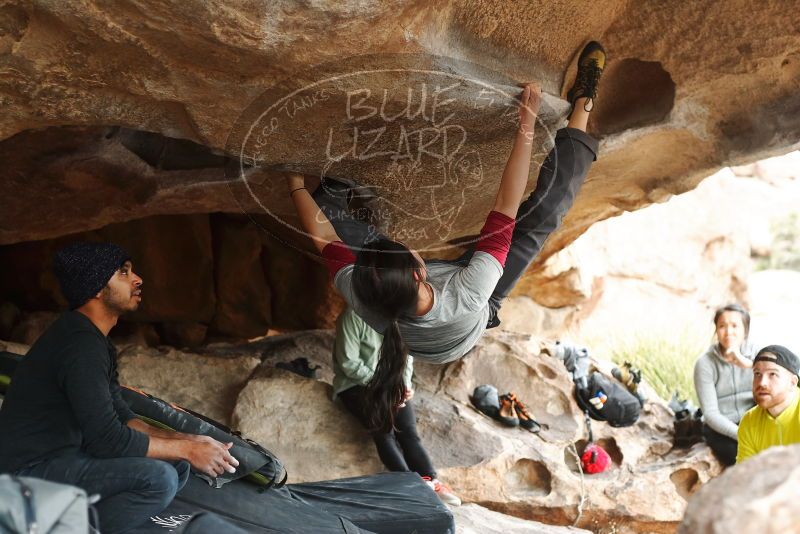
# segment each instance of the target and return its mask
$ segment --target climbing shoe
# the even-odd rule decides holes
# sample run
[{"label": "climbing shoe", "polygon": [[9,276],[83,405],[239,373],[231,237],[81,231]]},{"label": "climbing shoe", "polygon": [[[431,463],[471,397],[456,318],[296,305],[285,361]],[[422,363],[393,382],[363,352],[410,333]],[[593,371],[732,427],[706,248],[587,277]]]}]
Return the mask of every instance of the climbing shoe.
[{"label": "climbing shoe", "polygon": [[640,370],[629,362],[626,361],[622,366],[613,368],[611,372],[613,377],[625,385],[628,390],[634,395],[635,395],[642,406],[647,401],[646,396],[638,389],[642,379],[642,374]]},{"label": "climbing shoe", "polygon": [[497,390],[494,386],[487,384],[478,386],[474,390],[472,396],[470,396],[470,400],[474,407],[489,417],[496,418],[500,409],[500,403]]},{"label": "climbing shoe", "polygon": [[512,402],[519,421],[519,426],[527,430],[538,432],[541,428],[538,422],[533,419],[523,403],[519,401],[514,392],[511,392],[504,396],[508,397]]},{"label": "climbing shoe", "polygon": [[584,110],[588,112],[592,110],[594,98],[596,98],[601,76],[606,64],[606,55],[602,46],[597,41],[590,41],[583,49],[578,60],[576,78],[572,86],[567,93],[567,99],[574,108],[576,100],[584,97],[588,99],[584,104]]},{"label": "climbing shoe", "polygon": [[461,499],[453,492],[451,488],[437,479],[431,479],[431,477],[422,477],[423,480],[431,487],[442,502],[454,506],[460,506],[462,503]]},{"label": "climbing shoe", "polygon": [[495,419],[507,426],[512,427],[519,426],[520,422],[519,418],[517,414],[514,401],[507,395],[501,395],[499,398],[500,408]]},{"label": "climbing shoe", "polygon": [[299,357],[289,362],[279,362],[275,364],[275,367],[292,372],[301,376],[308,378],[317,379],[317,370],[322,367],[318,365],[311,366],[307,358],[303,357]]}]

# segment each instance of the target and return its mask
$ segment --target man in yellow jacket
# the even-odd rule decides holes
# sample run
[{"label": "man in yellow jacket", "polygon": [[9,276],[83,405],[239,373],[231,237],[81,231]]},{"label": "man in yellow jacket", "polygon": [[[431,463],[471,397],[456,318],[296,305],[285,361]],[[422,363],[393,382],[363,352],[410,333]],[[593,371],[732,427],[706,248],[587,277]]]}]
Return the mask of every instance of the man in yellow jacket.
[{"label": "man in yellow jacket", "polygon": [[737,464],[772,446],[800,443],[800,393],[797,388],[800,377],[800,359],[787,348],[777,345],[772,345],[761,349],[754,360],[753,369],[753,396],[757,405],[745,414],[739,425]]}]

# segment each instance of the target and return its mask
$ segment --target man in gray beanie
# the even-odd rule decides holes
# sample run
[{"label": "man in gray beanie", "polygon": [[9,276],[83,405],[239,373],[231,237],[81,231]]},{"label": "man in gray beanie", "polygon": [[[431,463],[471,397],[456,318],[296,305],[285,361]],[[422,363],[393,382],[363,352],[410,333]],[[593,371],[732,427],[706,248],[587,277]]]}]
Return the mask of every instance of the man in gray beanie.
[{"label": "man in gray beanie", "polygon": [[128,254],[116,244],[83,242],[71,244],[58,251],[54,258],[54,270],[70,309],[64,313],[42,334],[19,364],[0,411],[0,471],[75,485],[101,497],[96,506],[100,525],[95,525],[105,533],[124,532],[135,528],[167,507],[189,475],[189,465],[212,476],[234,471],[238,463],[228,452],[232,444],[222,444],[208,437],[168,432],[153,427],[136,417],[121,397],[116,362],[116,350],[107,337],[120,315],[137,309],[142,299],[142,279],[135,274]]}]

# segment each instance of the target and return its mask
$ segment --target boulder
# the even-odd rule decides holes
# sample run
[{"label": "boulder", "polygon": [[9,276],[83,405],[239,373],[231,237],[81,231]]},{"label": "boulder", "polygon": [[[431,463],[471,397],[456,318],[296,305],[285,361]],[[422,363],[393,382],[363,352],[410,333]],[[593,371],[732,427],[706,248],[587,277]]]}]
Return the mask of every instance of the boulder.
[{"label": "boulder", "polygon": [[27,345],[32,345],[41,335],[58,317],[58,313],[48,312],[33,312],[22,315],[22,317],[13,328],[10,335],[11,341]]},{"label": "boulder", "polygon": [[283,334],[276,334],[241,343],[230,343],[226,342],[214,343],[200,349],[201,353],[213,356],[227,358],[256,355],[261,359],[261,371],[265,371],[282,362],[287,363],[299,358],[305,358],[309,363],[309,367],[316,368],[316,378],[328,383],[332,383],[333,373],[331,366],[333,345],[335,337],[332,330],[310,330]]},{"label": "boulder", "polygon": [[152,395],[198,412],[225,424],[229,424],[238,393],[246,383],[251,373],[261,361],[255,356],[246,356],[223,358],[193,354],[167,348],[157,349],[136,346],[132,346],[120,351],[118,360],[121,384],[143,390]]},{"label": "boulder", "polygon": [[17,354],[23,355],[27,354],[28,350],[31,349],[29,345],[17,343],[9,341],[4,341],[0,340],[0,350],[3,350]]},{"label": "boulder", "polygon": [[196,348],[203,344],[206,338],[208,329],[208,325],[199,322],[185,321],[170,321],[159,324],[157,329],[159,337],[164,343],[175,347],[188,348]]},{"label": "boulder", "polygon": [[267,447],[283,461],[292,482],[318,481],[381,472],[383,468],[368,434],[352,416],[340,405],[331,401],[332,391],[330,386],[322,382],[301,377],[291,372],[272,368],[265,368],[249,381],[238,397],[232,419],[233,425],[245,435]]},{"label": "boulder", "polygon": [[757,532],[767,534],[781,534],[800,533],[800,507],[797,502],[797,496],[800,491],[800,444],[787,447],[774,447],[725,471],[721,476],[705,485],[690,499],[685,516],[678,530],[678,534],[713,534],[721,532]]},{"label": "boulder", "polygon": [[458,533],[463,534],[587,534],[592,531],[571,527],[553,526],[533,521],[529,521],[498,513],[474,504],[468,504],[450,508],[455,518]]}]

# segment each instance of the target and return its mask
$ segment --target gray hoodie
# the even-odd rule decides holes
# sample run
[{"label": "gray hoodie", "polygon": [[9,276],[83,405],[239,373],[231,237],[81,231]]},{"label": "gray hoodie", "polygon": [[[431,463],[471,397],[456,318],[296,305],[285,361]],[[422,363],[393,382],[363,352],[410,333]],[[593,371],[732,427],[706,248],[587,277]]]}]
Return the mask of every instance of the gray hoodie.
[{"label": "gray hoodie", "polygon": [[[753,369],[739,367],[725,361],[719,351],[718,344],[713,344],[697,360],[694,370],[694,384],[703,414],[704,421],[711,429],[732,439],[737,441],[738,424],[745,412],[754,406],[752,391]],[[753,360],[752,346],[746,343],[741,350],[743,357]]]}]

